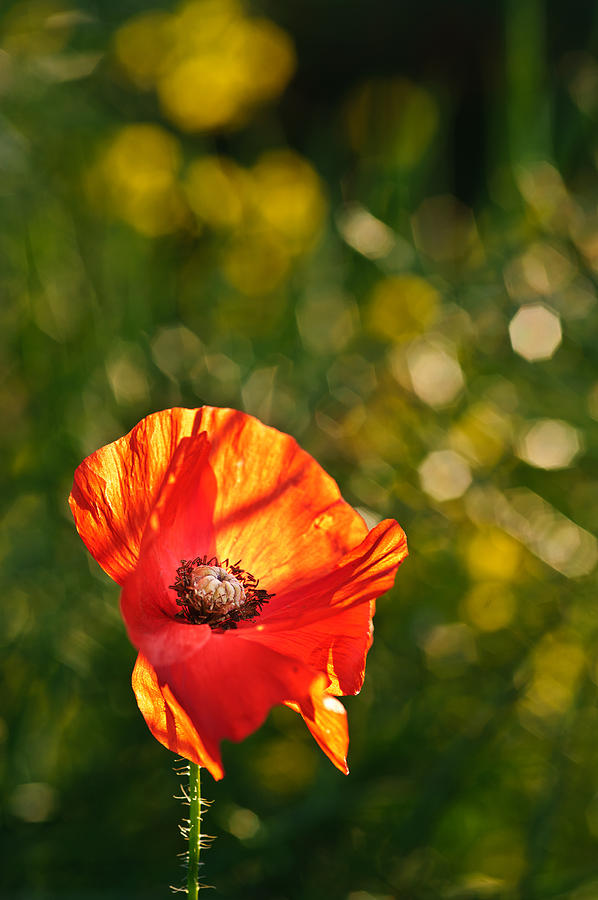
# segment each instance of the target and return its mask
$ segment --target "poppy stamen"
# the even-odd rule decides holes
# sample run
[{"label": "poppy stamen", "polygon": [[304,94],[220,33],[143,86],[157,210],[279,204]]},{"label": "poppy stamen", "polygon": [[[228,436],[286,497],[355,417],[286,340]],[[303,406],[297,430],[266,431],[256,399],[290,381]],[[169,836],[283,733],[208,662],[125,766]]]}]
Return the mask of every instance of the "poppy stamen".
[{"label": "poppy stamen", "polygon": [[169,587],[177,593],[177,604],[183,608],[176,616],[191,624],[207,624],[213,629],[226,630],[235,628],[239,621],[252,620],[260,614],[262,606],[274,595],[258,587],[260,581],[240,567],[240,561],[235,564],[229,564],[228,558],[221,563],[214,557],[209,559],[204,555],[189,561],[181,560],[181,564],[177,569],[177,577],[174,584]]}]

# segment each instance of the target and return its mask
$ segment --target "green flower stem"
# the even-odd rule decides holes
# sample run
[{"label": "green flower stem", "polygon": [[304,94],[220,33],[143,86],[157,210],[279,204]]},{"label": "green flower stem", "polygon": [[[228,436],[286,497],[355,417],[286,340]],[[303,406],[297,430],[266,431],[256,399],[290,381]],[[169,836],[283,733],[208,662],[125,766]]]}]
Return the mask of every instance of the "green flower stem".
[{"label": "green flower stem", "polygon": [[190,900],[197,900],[200,887],[199,882],[199,862],[201,842],[201,798],[200,775],[200,766],[190,761],[189,766],[189,798],[190,802],[189,811],[188,862],[187,893]]}]

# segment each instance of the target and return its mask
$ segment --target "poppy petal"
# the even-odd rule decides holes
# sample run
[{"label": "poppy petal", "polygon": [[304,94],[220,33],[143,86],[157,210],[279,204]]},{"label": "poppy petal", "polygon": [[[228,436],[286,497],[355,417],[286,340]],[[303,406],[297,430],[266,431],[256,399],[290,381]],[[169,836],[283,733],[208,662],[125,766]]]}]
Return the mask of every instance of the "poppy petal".
[{"label": "poppy petal", "polygon": [[[336,570],[325,577],[282,599],[280,607],[272,610],[266,605],[256,625],[241,625],[235,634],[213,635],[224,641],[240,637],[306,663],[315,671],[328,672],[332,693],[353,694],[359,691],[363,681],[366,654],[371,644],[371,602],[392,586],[397,568],[407,553],[403,531],[393,520],[386,520],[371,531],[361,545],[346,556]],[[121,607],[131,640],[156,665],[186,660],[193,657],[209,636],[208,626],[188,626],[175,618],[178,611],[174,592],[168,589],[168,579],[173,579],[174,571],[164,567],[164,554],[158,534],[146,545],[138,567],[125,583],[121,598]]]},{"label": "poppy petal", "polygon": [[121,595],[121,610],[132,642],[139,650],[149,640],[153,648],[152,662],[156,661],[156,647],[163,644],[162,659],[183,659],[208,639],[210,632],[209,626],[199,625],[181,628],[176,593],[171,587],[182,560],[192,558],[196,555],[212,556],[213,536],[212,520],[215,485],[213,474],[207,460],[209,444],[204,433],[197,440],[187,443],[182,441],[176,451],[150,516],[141,544],[138,563],[133,572],[126,578]]},{"label": "poppy petal", "polygon": [[304,701],[299,703],[287,702],[288,706],[301,714],[311,733],[320,747],[338,769],[345,774],[349,773],[346,761],[349,742],[349,738],[346,711],[338,699],[322,689],[322,680],[318,680],[313,687],[309,702]]},{"label": "poppy petal", "polygon": [[358,545],[368,531],[361,517],[341,496],[335,481],[290,437],[237,410],[206,407],[196,410],[177,408],[156,413],[144,418],[129,434],[95,452],[78,467],[69,500],[80,535],[93,556],[111,577],[121,584],[137,563],[142,537],[179,443],[189,437],[191,443],[204,431],[210,443],[209,461],[215,477],[214,525],[216,536],[215,554],[220,558],[241,559],[244,568],[259,577],[269,591],[279,592],[284,585],[297,581],[298,567],[308,565],[311,574],[328,570],[346,551]]},{"label": "poppy petal", "polygon": [[243,630],[243,636],[303,661],[318,671],[327,673],[328,678],[326,686],[330,694],[341,695],[356,695],[362,687],[365,671],[366,655],[372,644],[373,627],[372,622],[373,604],[364,603],[349,607],[306,626],[287,630],[271,629],[266,625]]},{"label": "poppy petal", "polygon": [[307,572],[313,577],[329,570],[350,550],[357,546],[367,534],[367,528],[360,515],[342,499],[337,484],[308,453],[301,449],[293,438],[239,411],[204,407],[201,412],[201,429],[206,431],[211,445],[210,460],[217,482],[217,494],[214,516],[217,556],[235,561],[240,560],[243,568],[256,576],[267,590],[279,594],[285,585],[295,583],[298,577]]},{"label": "poppy petal", "polygon": [[132,642],[138,647],[140,642],[134,635],[135,622],[145,633],[163,625],[165,616],[169,621],[181,611],[177,605],[175,592],[170,589],[182,560],[204,555],[213,556],[214,536],[212,521],[216,485],[212,470],[208,463],[209,443],[204,433],[195,440],[184,439],[176,450],[148,521],[141,545],[138,565],[126,580],[121,598],[121,604]]},{"label": "poppy petal", "polygon": [[216,780],[220,780],[224,774],[221,762],[212,758],[207,752],[195,727],[172,693],[168,685],[160,685],[156,672],[143,654],[139,652],[132,676],[132,684],[139,708],[153,736],[166,747],[181,756],[206,768]]},{"label": "poppy petal", "polygon": [[[195,758],[211,761],[203,763],[214,772],[222,765],[219,746],[222,739],[241,741],[261,725],[273,706],[288,701],[308,703],[312,684],[318,677],[317,673],[303,662],[242,638],[241,633],[209,634],[209,640],[199,641],[197,649],[190,646],[189,637],[201,627],[171,621],[168,640],[164,640],[162,634],[146,636],[141,652],[145,659],[144,672],[150,666],[156,675],[136,679],[134,686],[140,708],[151,730],[168,747],[176,752],[182,740],[193,742],[195,734],[199,740],[194,745]],[[174,717],[174,725],[168,726],[164,702]],[[173,652],[173,644],[183,648],[180,658]]]},{"label": "poppy petal", "polygon": [[393,585],[397,570],[408,554],[406,538],[402,529],[395,520],[384,520],[371,530],[360,544],[345,555],[335,569],[320,577],[301,582],[288,588],[277,597],[277,602],[268,605],[262,612],[261,623],[265,629],[300,628],[350,607],[372,601],[390,589]]},{"label": "poppy petal", "polygon": [[129,434],[95,452],[81,463],[75,473],[73,488],[69,500],[78,532],[91,553],[106,572],[120,585],[137,564],[142,537],[155,502],[178,446],[184,438],[196,437],[199,433],[200,416],[196,410],[175,408],[150,415],[137,424]]}]

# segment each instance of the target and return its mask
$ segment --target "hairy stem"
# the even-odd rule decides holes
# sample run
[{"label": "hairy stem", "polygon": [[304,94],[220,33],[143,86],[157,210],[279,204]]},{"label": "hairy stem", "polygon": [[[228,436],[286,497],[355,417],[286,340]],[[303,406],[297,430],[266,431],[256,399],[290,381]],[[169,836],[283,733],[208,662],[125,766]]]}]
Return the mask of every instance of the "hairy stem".
[{"label": "hairy stem", "polygon": [[189,762],[189,798],[190,802],[189,811],[188,862],[187,893],[190,900],[197,900],[200,887],[198,874],[201,839],[201,800],[200,777],[200,766],[195,763]]}]

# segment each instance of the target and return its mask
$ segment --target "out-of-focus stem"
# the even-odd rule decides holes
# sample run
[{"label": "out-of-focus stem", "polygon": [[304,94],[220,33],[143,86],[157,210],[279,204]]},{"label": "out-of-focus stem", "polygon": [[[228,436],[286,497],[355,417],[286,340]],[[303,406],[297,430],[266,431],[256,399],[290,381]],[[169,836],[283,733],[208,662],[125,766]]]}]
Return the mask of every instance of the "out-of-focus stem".
[{"label": "out-of-focus stem", "polygon": [[505,0],[505,45],[507,103],[507,119],[511,160],[515,164],[551,159],[549,94],[548,77],[546,65],[546,21],[545,0]]}]

